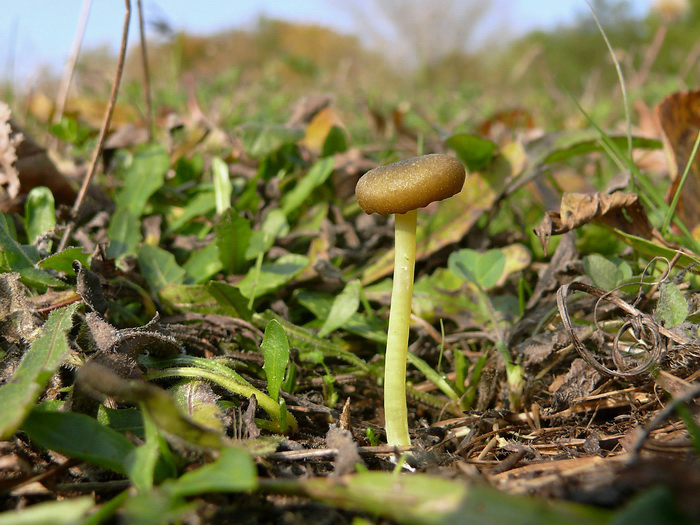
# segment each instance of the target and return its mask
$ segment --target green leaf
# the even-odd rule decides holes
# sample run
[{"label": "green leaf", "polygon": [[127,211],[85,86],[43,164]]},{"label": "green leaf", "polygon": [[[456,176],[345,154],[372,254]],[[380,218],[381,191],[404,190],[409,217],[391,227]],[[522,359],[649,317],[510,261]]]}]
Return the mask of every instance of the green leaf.
[{"label": "green leaf", "polygon": [[21,361],[11,380],[0,386],[0,438],[4,439],[9,438],[23,420],[46,386],[48,382],[69,353],[70,349],[65,335],[72,325],[72,317],[79,303],[73,304],[53,311],[50,315],[48,320],[42,328],[39,337],[33,342]]},{"label": "green leaf", "polygon": [[598,254],[591,254],[583,258],[583,266],[586,273],[592,280],[594,285],[605,290],[613,290],[623,278],[622,270],[614,263],[606,258]]},{"label": "green leaf", "polygon": [[[567,134],[558,139],[560,146],[552,151],[543,159],[543,163],[561,162],[570,158],[598,151],[605,151],[598,137],[586,140],[580,140],[586,135],[580,136]],[[662,149],[662,143],[658,140],[640,137],[632,137],[632,147],[636,149]],[[621,148],[626,149],[628,144],[628,139],[626,135],[624,136],[610,136],[610,141]],[[571,142],[567,144],[562,144],[564,137],[568,138]],[[585,132],[590,134],[590,131]]]},{"label": "green leaf", "polygon": [[[97,392],[112,396],[124,402],[139,403],[158,428],[170,435],[200,447],[217,449],[224,447],[228,441],[225,435],[196,423],[184,414],[180,409],[173,398],[165,391],[149,383],[138,381],[130,381],[120,378],[117,374],[102,366],[89,363],[80,369],[81,379],[86,386]],[[192,377],[185,374],[170,375],[162,372],[151,372],[155,375],[160,374],[164,377]],[[153,361],[142,355],[142,361],[148,365]]]},{"label": "green leaf", "polygon": [[145,439],[145,433],[144,422],[141,411],[134,408],[118,409],[113,409],[100,405],[98,411],[98,415],[97,419],[100,423],[109,427],[121,433],[131,433],[142,439]]},{"label": "green leaf", "polygon": [[236,129],[238,135],[242,140],[245,151],[251,156],[257,158],[265,157],[273,153],[286,144],[294,143],[304,138],[303,130],[291,128],[281,125],[270,125],[251,123],[240,126]]},{"label": "green leaf", "polygon": [[70,276],[75,276],[76,274],[73,268],[73,262],[77,260],[86,267],[89,267],[90,254],[83,253],[82,248],[76,247],[68,248],[61,252],[51,255],[37,263],[36,266],[42,269],[50,269],[58,271]]},{"label": "green leaf", "polygon": [[429,525],[485,525],[508,524],[566,525],[598,525],[610,522],[612,515],[610,511],[574,503],[549,500],[522,495],[513,495],[489,486],[442,478],[425,474],[399,475],[389,472],[369,471],[339,478],[310,478],[298,482],[298,491],[318,501],[356,511],[361,510],[375,516],[380,516],[398,523]]},{"label": "green leaf", "polygon": [[284,379],[286,369],[289,362],[290,352],[289,343],[285,332],[280,323],[273,319],[267,324],[261,346],[264,357],[264,363],[263,368],[266,374],[268,386],[268,392],[271,398],[277,402],[279,399],[279,391]]},{"label": "green leaf", "polygon": [[224,416],[221,409],[217,403],[218,396],[213,393],[210,386],[207,382],[203,381],[187,379],[180,382],[168,390],[181,410],[186,413],[188,417],[198,424],[216,431],[223,432],[224,428],[223,422]]},{"label": "green leaf", "polygon": [[194,218],[206,215],[216,208],[216,192],[208,189],[203,191],[199,191],[196,195],[189,200],[187,204],[176,217],[169,221],[169,226],[165,234],[173,233],[189,223]]},{"label": "green leaf", "polygon": [[206,314],[212,313],[217,314],[223,313],[230,315],[231,311],[225,311],[210,292],[208,286],[203,284],[189,285],[191,284],[171,284],[161,288],[158,293],[158,297],[168,310],[184,313],[190,312]]},{"label": "green leaf", "polygon": [[484,289],[489,289],[496,285],[504,271],[506,262],[506,255],[500,250],[492,250],[482,253],[469,249],[463,249],[451,254],[448,259],[448,267],[452,273],[466,280],[474,283]]},{"label": "green leaf", "polygon": [[327,157],[322,159],[315,163],[304,177],[297,184],[294,188],[283,196],[281,202],[284,213],[288,216],[299,208],[309,197],[315,188],[323,184],[328,178],[333,171],[334,161],[333,157]]},{"label": "green leaf", "polygon": [[244,272],[247,263],[246,256],[246,251],[250,242],[251,232],[250,222],[246,219],[238,214],[235,210],[229,209],[222,216],[220,221],[215,228],[216,238],[219,254],[219,258],[226,272],[230,274],[240,274]]},{"label": "green leaf", "polygon": [[64,412],[48,412],[35,409],[29,415],[22,425],[22,428],[34,442],[46,449],[54,450],[69,457],[74,458],[107,468],[127,476],[130,463],[129,456],[136,448],[133,443],[121,434],[101,424],[96,420],[83,414]]},{"label": "green leaf", "polygon": [[135,217],[141,216],[149,199],[157,190],[163,186],[165,176],[170,164],[168,154],[164,147],[159,144],[145,144],[139,148],[126,172],[123,186],[115,196],[116,208],[127,209]]},{"label": "green leaf", "polygon": [[671,261],[674,257],[678,256],[677,267],[685,268],[693,264],[700,265],[700,258],[693,255],[660,245],[646,239],[626,233],[615,228],[614,232],[618,236],[627,244],[640,253],[649,257],[663,257]]},{"label": "green leaf", "polygon": [[78,137],[78,124],[75,118],[63,116],[58,123],[52,124],[49,129],[50,133],[57,138],[71,144],[75,144]]},{"label": "green leaf", "polygon": [[[269,396],[253,386],[238,373],[222,364],[212,360],[183,355],[164,359],[154,359],[144,356],[139,360],[148,367],[166,368],[162,370],[149,372],[148,377],[152,379],[169,378],[192,378],[207,381],[218,385],[237,395],[248,398],[255,395],[260,407],[278,424],[276,430],[285,431],[280,423],[284,417],[290,428],[297,429],[297,423],[292,414]],[[201,445],[221,449],[225,441],[222,435],[200,425],[196,425],[188,418],[184,418],[171,398],[162,392],[151,401],[151,394],[145,395],[145,401],[149,411],[161,428],[188,441],[195,443],[202,441]],[[218,445],[212,440],[212,436],[220,441]],[[166,399],[170,405],[165,405]]]},{"label": "green leaf", "polygon": [[270,211],[266,216],[259,230],[253,231],[250,238],[250,242],[245,255],[246,259],[253,260],[261,253],[266,253],[271,247],[279,236],[286,235],[289,231],[289,225],[287,221],[287,217],[281,209],[276,208]]},{"label": "green leaf", "polygon": [[0,525],[74,525],[80,523],[87,513],[95,504],[93,498],[89,496],[83,496],[75,498],[56,501],[50,501],[36,504],[16,510],[0,513]]},{"label": "green leaf", "polygon": [[660,286],[658,301],[654,315],[656,320],[667,328],[675,326],[685,321],[688,315],[689,310],[687,301],[677,286],[671,282],[665,281]]},{"label": "green leaf", "polygon": [[125,460],[128,466],[128,473],[130,478],[139,492],[145,492],[153,488],[155,470],[160,454],[160,437],[155,425],[146,412],[143,420],[145,425],[146,437],[146,442],[142,445],[136,448],[127,456]]},{"label": "green leaf", "polygon": [[407,357],[407,361],[417,368],[424,376],[436,386],[455,403],[459,403],[460,397],[449,382],[428,364],[428,363],[411,352],[408,352]]},{"label": "green leaf", "polygon": [[31,189],[28,195],[25,204],[25,223],[29,242],[33,244],[39,236],[53,229],[56,223],[55,204],[53,195],[50,189],[44,186],[40,186]]},{"label": "green leaf", "polygon": [[340,359],[354,366],[363,371],[368,372],[370,369],[369,365],[362,359],[353,353],[340,346],[326,339],[320,338],[316,334],[305,328],[297,326],[286,320],[273,314],[260,315],[258,320],[264,320],[270,318],[276,319],[281,324],[289,338],[297,345],[311,347],[319,350],[322,356],[329,356]]},{"label": "green leaf", "polygon": [[19,272],[23,278],[34,279],[39,282],[54,283],[54,285],[62,285],[63,283],[45,272],[34,268],[34,264],[39,261],[39,255],[37,249],[31,246],[22,246],[13,238],[5,227],[0,227],[0,247],[3,253],[5,261],[10,270]]},{"label": "green leaf", "polygon": [[178,265],[173,254],[160,248],[148,245],[143,245],[138,252],[137,260],[143,276],[147,281],[152,291],[157,293],[163,287],[170,284],[179,284],[183,282],[185,275],[185,270]]},{"label": "green leaf", "polygon": [[176,481],[165,485],[163,489],[177,497],[187,497],[201,494],[219,492],[238,492],[254,490],[257,486],[257,469],[253,460],[245,451],[233,448],[221,450],[221,456],[214,462],[184,474]]},{"label": "green leaf", "polygon": [[140,222],[138,218],[127,208],[118,208],[110,220],[110,224],[108,230],[108,237],[110,242],[107,248],[107,257],[116,259],[135,253],[137,246],[141,239]]},{"label": "green leaf", "polygon": [[188,281],[192,282],[196,284],[201,284],[206,282],[223,269],[223,265],[220,260],[217,243],[213,242],[200,249],[193,251],[183,266],[188,276]]},{"label": "green leaf", "polygon": [[16,233],[12,224],[6,216],[0,214],[2,219],[0,223],[0,257],[4,270],[15,271],[20,274],[21,281],[25,284],[42,289],[49,287],[65,287],[65,283],[33,265],[39,260],[39,254],[37,249],[33,246],[23,246],[17,243],[15,239]]},{"label": "green leaf", "polygon": [[346,135],[341,127],[334,125],[329,131],[324,142],[321,155],[322,157],[331,156],[337,153],[341,153],[347,151],[348,148]]},{"label": "green leaf", "polygon": [[207,284],[209,293],[213,296],[219,305],[232,316],[237,316],[244,320],[249,321],[252,319],[252,313],[248,307],[248,299],[245,298],[237,287],[218,281],[212,281]]},{"label": "green leaf", "polygon": [[12,240],[17,240],[17,234],[14,222],[11,217],[1,212],[0,213],[0,229],[5,230],[8,234]]},{"label": "green leaf", "polygon": [[283,256],[271,263],[266,263],[261,266],[260,275],[256,277],[255,272],[251,271],[240,281],[238,287],[243,296],[249,298],[253,296],[257,298],[276,289],[289,282],[298,274],[310,264],[309,259],[303,255],[291,253]]},{"label": "green leaf", "polygon": [[231,207],[231,198],[233,189],[227,164],[219,157],[212,158],[212,175],[215,192],[216,209],[219,216]]},{"label": "green leaf", "polygon": [[491,141],[472,134],[458,134],[450,137],[445,140],[445,144],[455,151],[460,161],[467,167],[470,172],[480,171],[487,167],[493,160],[498,149],[497,145]]},{"label": "green leaf", "polygon": [[[376,317],[369,318],[359,312],[355,312],[343,325],[344,330],[370,340],[380,343],[385,344],[387,339],[386,324],[382,322]],[[298,302],[314,314],[316,318],[322,320],[328,318],[333,304],[334,298],[328,294],[306,290],[295,290],[295,297]]]},{"label": "green leaf", "polygon": [[328,315],[319,331],[319,337],[324,337],[345,324],[357,311],[359,307],[360,299],[361,285],[359,280],[354,280],[347,283],[343,290],[335,299]]}]

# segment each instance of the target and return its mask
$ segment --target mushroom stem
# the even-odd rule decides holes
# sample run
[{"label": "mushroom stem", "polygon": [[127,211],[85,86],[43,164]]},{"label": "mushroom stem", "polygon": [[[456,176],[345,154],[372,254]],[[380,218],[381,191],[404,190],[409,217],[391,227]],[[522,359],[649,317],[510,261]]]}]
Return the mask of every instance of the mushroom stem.
[{"label": "mushroom stem", "polygon": [[395,214],[395,262],[385,361],[384,399],[385,425],[388,444],[392,446],[410,446],[408,430],[406,392],[406,367],[411,309],[416,251],[416,223],[417,211],[413,210],[403,214]]}]

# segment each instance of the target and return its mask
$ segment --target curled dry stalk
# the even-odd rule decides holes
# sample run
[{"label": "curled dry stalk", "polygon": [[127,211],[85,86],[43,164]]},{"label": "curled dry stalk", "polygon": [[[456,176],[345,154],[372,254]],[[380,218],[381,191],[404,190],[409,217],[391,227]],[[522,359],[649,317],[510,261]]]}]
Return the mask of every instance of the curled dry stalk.
[{"label": "curled dry stalk", "polygon": [[71,211],[71,218],[67,225],[58,247],[58,251],[64,250],[77,222],[80,210],[85,199],[90,181],[94,177],[110,126],[121,81],[124,67],[128,38],[129,26],[131,14],[131,4],[130,0],[125,0],[125,13],[122,36],[116,72],[108,104],[95,148],[89,167],[82,184]]},{"label": "curled dry stalk", "polygon": [[[579,282],[574,282],[561,286],[557,293],[557,306],[565,329],[574,347],[580,356],[599,373],[609,377],[630,378],[636,377],[646,373],[654,366],[659,364],[672,342],[679,345],[687,345],[691,343],[690,339],[683,335],[670,330],[661,325],[650,315],[643,312],[612,293],[594,286]],[[620,328],[614,337],[612,353],[612,359],[617,369],[613,370],[600,362],[586,347],[577,336],[573,328],[567,305],[567,300],[571,291],[580,291],[596,297],[600,300],[607,300],[622,310],[629,316]],[[621,335],[630,329],[641,343],[641,347],[648,348],[648,358],[638,365],[627,369],[620,346]],[[647,285],[655,283],[641,282],[637,285]],[[667,277],[668,271],[662,276],[662,280]]]}]

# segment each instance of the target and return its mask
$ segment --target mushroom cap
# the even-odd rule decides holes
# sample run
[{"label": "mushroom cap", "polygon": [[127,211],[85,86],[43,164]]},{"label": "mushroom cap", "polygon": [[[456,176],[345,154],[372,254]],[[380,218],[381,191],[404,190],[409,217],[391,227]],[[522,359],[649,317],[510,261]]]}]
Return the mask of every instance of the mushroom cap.
[{"label": "mushroom cap", "polygon": [[454,157],[446,154],[429,154],[393,163],[373,169],[364,174],[357,183],[355,191],[359,204],[366,213],[401,214],[426,206],[430,203],[448,198],[462,190],[466,175],[464,166]]}]

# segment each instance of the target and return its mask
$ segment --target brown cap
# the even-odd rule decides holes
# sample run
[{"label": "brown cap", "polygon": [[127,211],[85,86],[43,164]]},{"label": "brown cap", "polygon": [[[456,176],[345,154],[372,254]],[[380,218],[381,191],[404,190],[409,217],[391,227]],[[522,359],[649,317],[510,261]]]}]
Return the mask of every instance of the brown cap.
[{"label": "brown cap", "polygon": [[379,167],[365,173],[358,182],[355,191],[359,204],[366,213],[401,214],[426,206],[432,202],[445,199],[457,193],[462,189],[466,176],[464,166],[454,157],[444,154],[428,154]]}]

